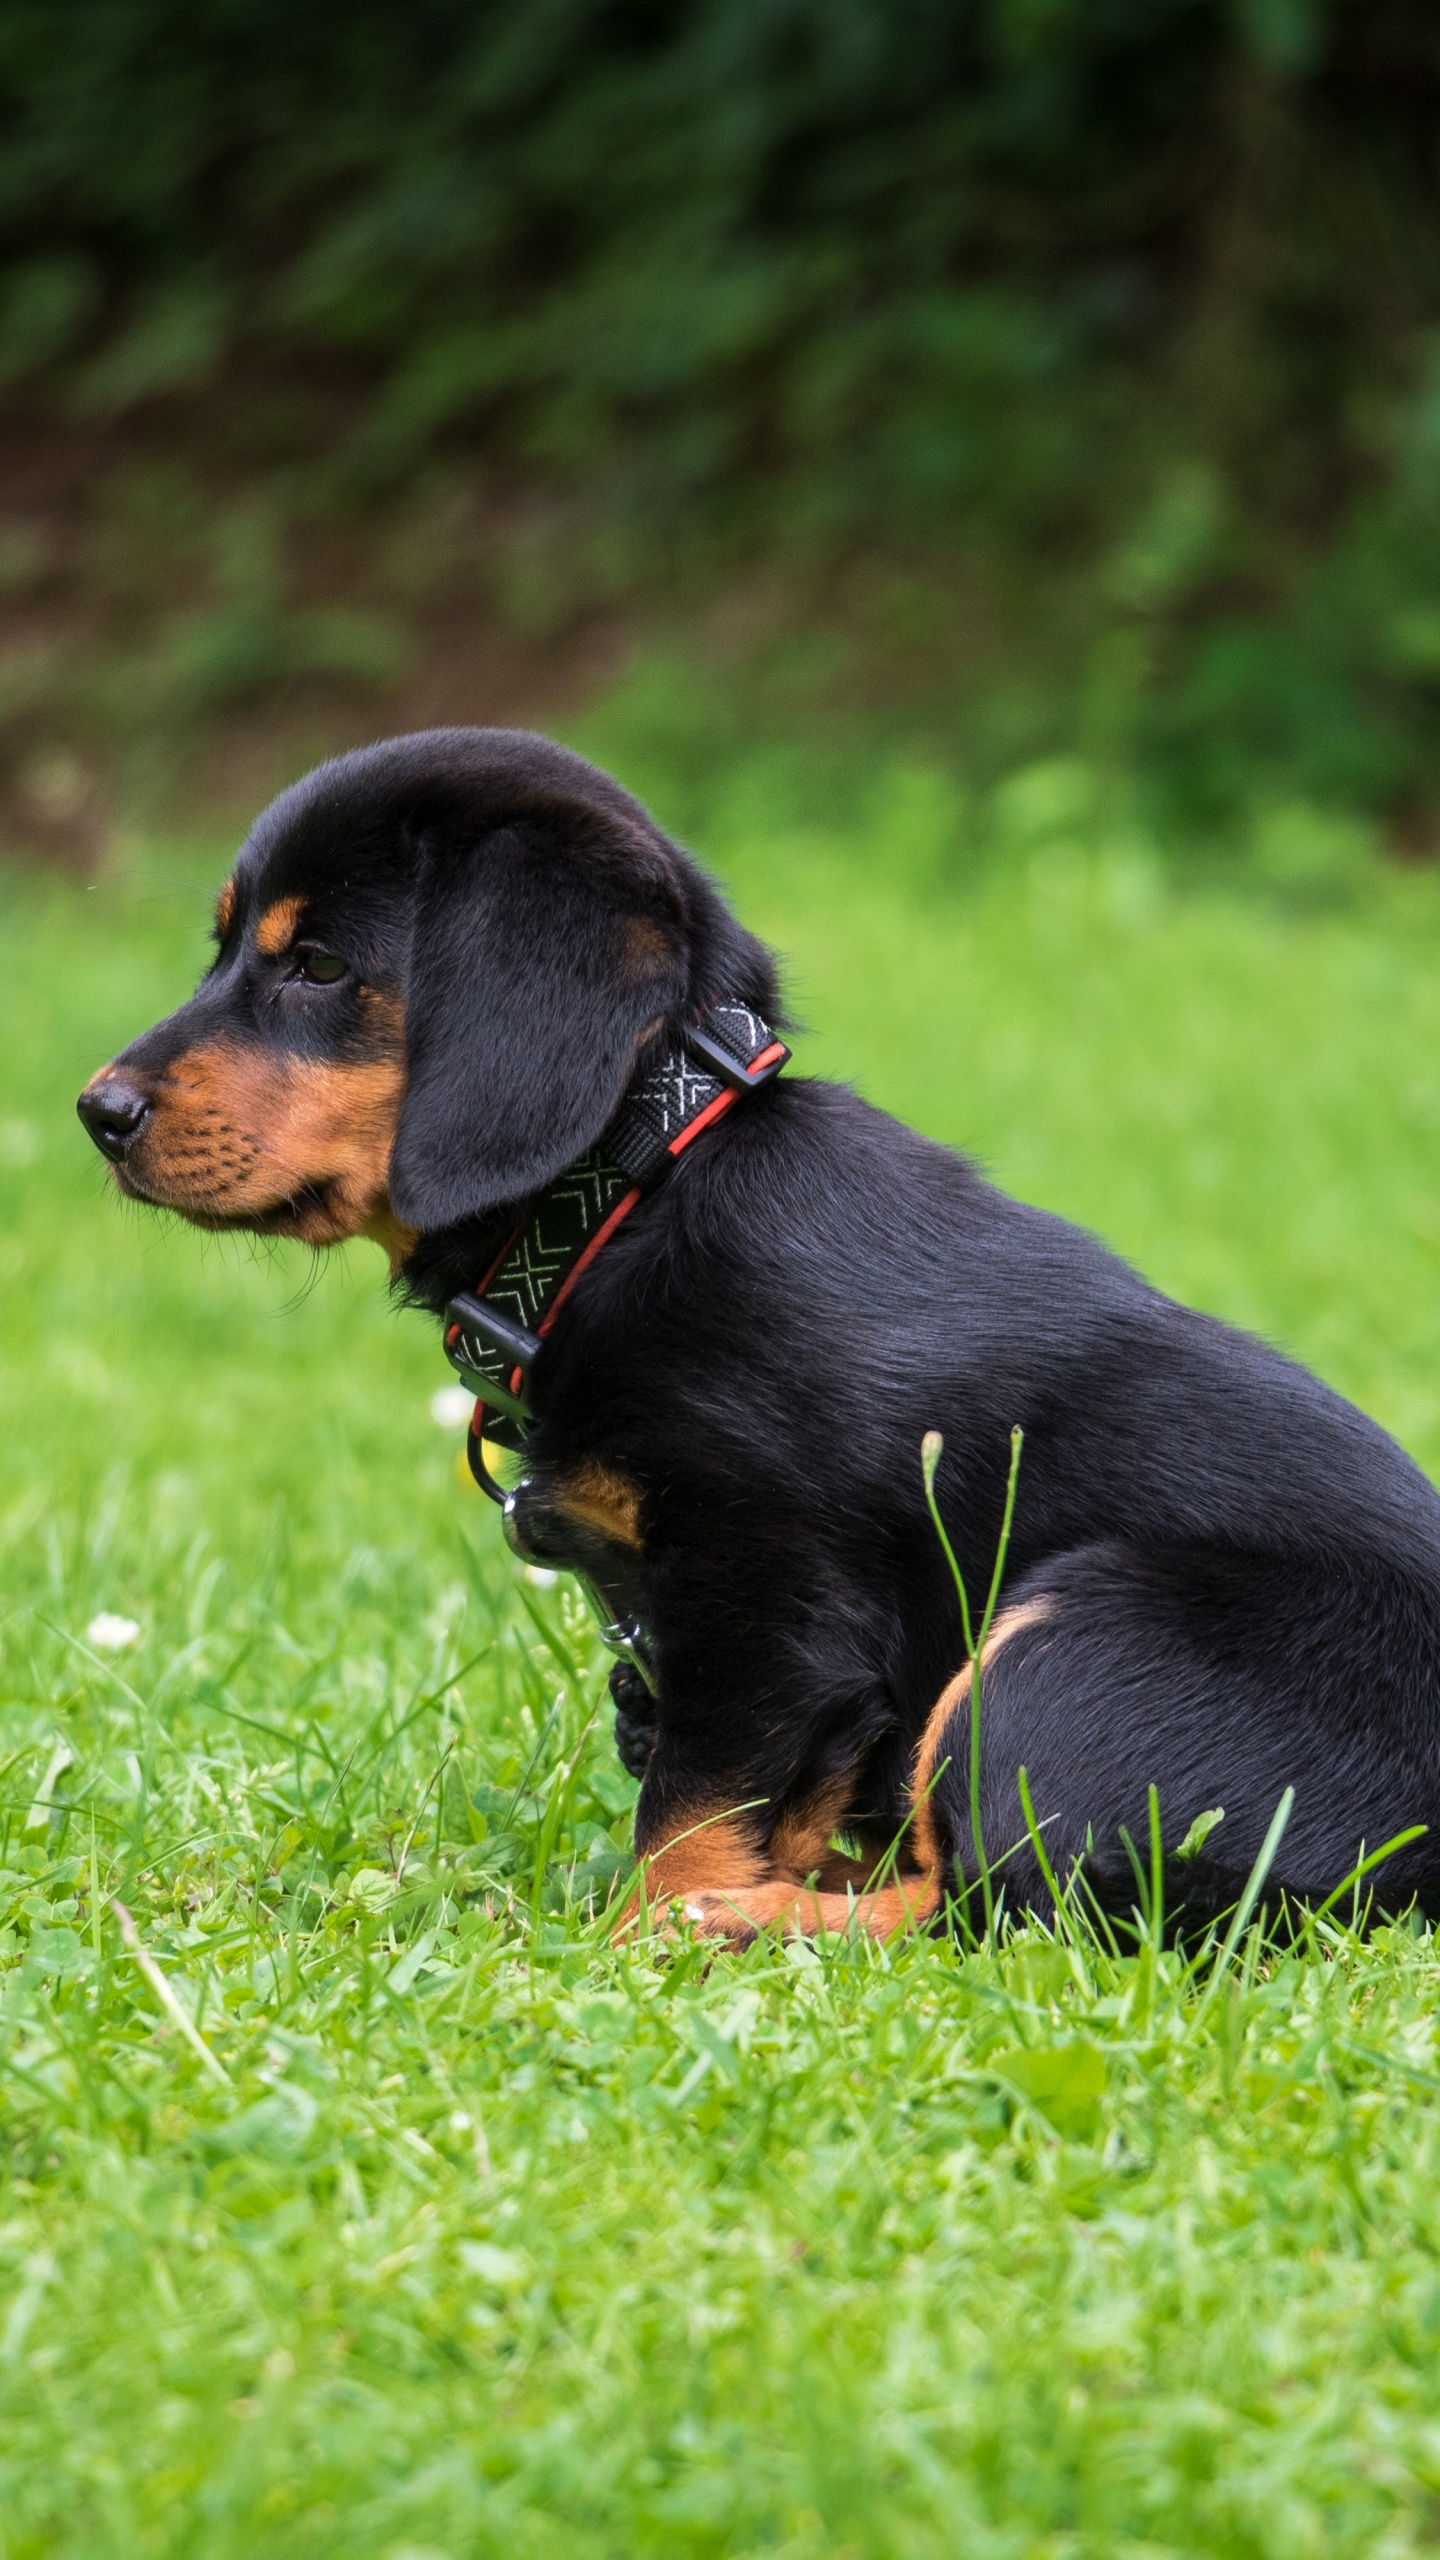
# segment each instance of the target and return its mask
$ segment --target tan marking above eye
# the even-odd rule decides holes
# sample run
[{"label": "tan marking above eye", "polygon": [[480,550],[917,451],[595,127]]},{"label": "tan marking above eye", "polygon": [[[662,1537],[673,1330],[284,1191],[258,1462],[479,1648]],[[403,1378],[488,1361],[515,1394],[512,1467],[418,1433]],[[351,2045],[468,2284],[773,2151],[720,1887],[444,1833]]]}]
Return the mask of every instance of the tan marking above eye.
[{"label": "tan marking above eye", "polygon": [[255,938],[256,949],[264,956],[274,958],[282,956],[296,939],[306,902],[299,895],[289,895],[274,902],[261,914],[256,927]]},{"label": "tan marking above eye", "polygon": [[234,919],[236,900],[235,882],[233,877],[225,882],[218,895],[214,911],[214,924],[217,938],[222,944],[229,932]]}]

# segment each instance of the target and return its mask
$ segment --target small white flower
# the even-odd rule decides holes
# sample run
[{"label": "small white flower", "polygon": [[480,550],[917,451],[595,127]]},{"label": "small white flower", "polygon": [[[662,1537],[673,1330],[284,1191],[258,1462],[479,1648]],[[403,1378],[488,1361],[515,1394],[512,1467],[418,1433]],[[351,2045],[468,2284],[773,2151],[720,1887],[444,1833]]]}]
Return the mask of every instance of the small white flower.
[{"label": "small white flower", "polygon": [[103,1610],[90,1621],[85,1631],[88,1643],[101,1651],[121,1651],[133,1646],[139,1639],[142,1631],[139,1623],[128,1617]]},{"label": "small white flower", "polygon": [[540,1588],[549,1588],[555,1585],[559,1578],[556,1571],[529,1563],[524,1569],[526,1578],[531,1584]]},{"label": "small white flower", "polygon": [[468,1425],[475,1401],[474,1394],[459,1382],[439,1388],[430,1398],[430,1413],[436,1425],[446,1430],[463,1429]]}]

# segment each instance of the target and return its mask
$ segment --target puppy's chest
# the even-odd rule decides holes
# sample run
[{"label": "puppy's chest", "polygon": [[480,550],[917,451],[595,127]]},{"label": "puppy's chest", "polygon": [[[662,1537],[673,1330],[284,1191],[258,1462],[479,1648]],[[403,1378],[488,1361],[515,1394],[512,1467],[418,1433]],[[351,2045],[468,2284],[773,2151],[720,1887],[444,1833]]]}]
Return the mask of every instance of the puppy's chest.
[{"label": "puppy's chest", "polygon": [[568,1529],[583,1546],[598,1538],[639,1558],[643,1551],[642,1490],[637,1480],[624,1469],[592,1456],[548,1469],[537,1484],[537,1493],[561,1534]]},{"label": "puppy's chest", "polygon": [[621,1571],[628,1587],[637,1588],[647,1580],[647,1533],[652,1527],[641,1483],[631,1470],[592,1454],[573,1458],[557,1453],[533,1462],[509,1499],[510,1536],[519,1551],[543,1562],[592,1573],[603,1563],[610,1573]]}]

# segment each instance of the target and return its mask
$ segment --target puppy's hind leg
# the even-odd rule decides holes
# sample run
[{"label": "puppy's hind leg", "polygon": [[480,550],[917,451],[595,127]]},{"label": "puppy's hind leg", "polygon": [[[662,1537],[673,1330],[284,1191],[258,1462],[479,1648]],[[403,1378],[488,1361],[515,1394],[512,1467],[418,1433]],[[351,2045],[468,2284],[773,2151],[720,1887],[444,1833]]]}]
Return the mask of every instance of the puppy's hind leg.
[{"label": "puppy's hind leg", "polygon": [[[967,1662],[945,1687],[929,1717],[917,1751],[912,1780],[912,1811],[909,1834],[910,1853],[929,1887],[929,1910],[934,1911],[945,1894],[966,1890],[967,1871],[960,1843],[973,1835],[970,1783],[973,1719],[978,1698],[973,1665]],[[997,1613],[981,1651],[978,1702],[983,1731],[987,1679],[1004,1648],[1049,1619],[1054,1605],[1048,1593],[1039,1592]],[[968,1871],[972,1877],[979,1863],[971,1858]]]},{"label": "puppy's hind leg", "polygon": [[[1377,1568],[1364,1580],[1319,1561],[1219,1551],[1145,1550],[1114,1542],[1071,1551],[1031,1575],[993,1625],[981,1684],[979,1817],[984,1856],[1009,1912],[1050,1911],[1050,1894],[1027,1834],[1017,1783],[1024,1767],[1050,1865],[1063,1887],[1077,1864],[1104,1907],[1128,1917],[1138,1893],[1122,1834],[1146,1842],[1149,1786],[1159,1795],[1169,1913],[1194,1925],[1237,1899],[1286,1787],[1296,1790],[1266,1891],[1316,1902],[1341,1882],[1364,1851],[1435,1814],[1440,1791],[1424,1736],[1440,1733],[1440,1595],[1391,1590]],[[970,1680],[963,1672],[936,1705],[917,1763],[917,1832],[927,1825],[937,1874],[964,1894],[978,1881],[970,1789]],[[1440,1908],[1440,1837],[1433,1833],[1384,1867],[1376,1889],[1385,1908]],[[1194,1862],[1176,1864],[1171,1854],[1201,1813],[1224,1810]],[[1408,1630],[1402,1660],[1395,1635]]]}]

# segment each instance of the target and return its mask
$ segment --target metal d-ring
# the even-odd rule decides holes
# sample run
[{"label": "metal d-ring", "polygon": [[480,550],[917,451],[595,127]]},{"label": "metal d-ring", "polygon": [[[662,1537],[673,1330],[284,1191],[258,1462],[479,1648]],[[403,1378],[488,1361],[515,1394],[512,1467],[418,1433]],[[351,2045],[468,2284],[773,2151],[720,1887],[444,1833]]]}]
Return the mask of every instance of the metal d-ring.
[{"label": "metal d-ring", "polygon": [[486,1474],[486,1485],[502,1508],[502,1533],[513,1554],[524,1564],[538,1564],[548,1570],[562,1570],[572,1575],[595,1618],[600,1639],[607,1649],[633,1668],[653,1698],[658,1692],[646,1632],[639,1620],[620,1618],[591,1573],[558,1555],[550,1557],[527,1542],[520,1524],[519,1506],[531,1483],[526,1478],[508,1492],[502,1492]]},{"label": "metal d-ring", "polygon": [[471,1474],[478,1487],[503,1511],[508,1499],[506,1491],[490,1473],[485,1461],[483,1438],[479,1429],[472,1427],[467,1437],[467,1458]]}]

